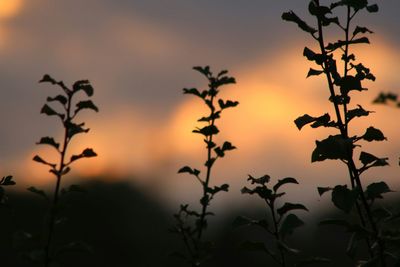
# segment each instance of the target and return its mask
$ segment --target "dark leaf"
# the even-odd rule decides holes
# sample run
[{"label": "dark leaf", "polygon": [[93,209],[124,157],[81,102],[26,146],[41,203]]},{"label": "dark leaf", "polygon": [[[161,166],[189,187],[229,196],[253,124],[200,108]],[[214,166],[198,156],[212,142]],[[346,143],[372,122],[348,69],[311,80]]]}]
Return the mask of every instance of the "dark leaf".
[{"label": "dark leaf", "polygon": [[250,184],[259,184],[263,185],[269,182],[270,181],[270,177],[269,175],[265,175],[258,178],[255,178],[250,175],[248,175],[248,179],[246,179],[252,183]]},{"label": "dark leaf", "polygon": [[218,103],[221,109],[225,109],[230,107],[234,107],[238,105],[239,103],[238,101],[234,101],[228,100],[225,102],[221,99],[220,100],[219,98]]},{"label": "dark leaf", "polygon": [[386,138],[380,130],[375,128],[371,126],[372,127],[367,128],[366,132],[365,133],[361,138],[369,142],[374,141],[381,141],[386,140]]},{"label": "dark leaf", "polygon": [[98,155],[93,151],[94,150],[90,148],[86,148],[81,154],[77,155],[72,155],[70,161],[71,162],[72,162],[81,158],[86,158],[95,157]]},{"label": "dark leaf", "polygon": [[325,193],[332,190],[334,188],[328,187],[317,187],[318,192],[320,196],[321,196]]},{"label": "dark leaf", "polygon": [[214,125],[208,125],[210,126],[206,126],[200,129],[193,130],[194,133],[199,133],[207,137],[208,136],[214,135],[219,133],[219,132],[218,128]]},{"label": "dark leaf", "polygon": [[57,101],[64,105],[66,105],[68,100],[67,99],[65,96],[61,95],[58,95],[54,97],[48,97],[47,100],[49,102]]},{"label": "dark leaf", "polygon": [[281,216],[282,216],[288,212],[288,211],[297,210],[303,210],[308,211],[308,210],[304,205],[296,203],[290,203],[286,202],[281,208],[277,209],[278,214]]},{"label": "dark leaf", "polygon": [[192,94],[198,96],[202,98],[204,98],[196,88],[192,88],[188,89],[189,88],[184,88],[183,91],[184,94]]},{"label": "dark leaf", "polygon": [[371,33],[371,34],[374,32],[368,29],[369,28],[357,26],[354,31],[353,34],[353,36],[357,35],[359,33]]},{"label": "dark leaf", "polygon": [[273,186],[273,190],[276,192],[281,186],[289,183],[298,184],[298,182],[295,178],[289,177],[285,177],[287,178],[284,178],[280,180],[278,180],[278,182]]},{"label": "dark leaf", "polygon": [[184,166],[186,167],[181,167],[183,168],[179,169],[178,173],[188,173],[196,176],[200,174],[200,171],[196,169],[193,169],[188,166]]},{"label": "dark leaf", "polygon": [[65,123],[68,129],[68,138],[72,138],[75,135],[81,133],[86,133],[90,130],[88,129],[83,128],[84,123],[78,124],[73,123],[69,121]]},{"label": "dark leaf", "polygon": [[75,111],[75,114],[79,112],[80,110],[85,109],[91,109],[97,112],[99,111],[97,107],[91,100],[86,100],[88,101],[81,101],[76,104],[76,108],[77,107]]},{"label": "dark leaf", "polygon": [[370,5],[366,7],[367,11],[371,13],[375,13],[379,11],[379,8],[377,4],[372,4],[374,5]]},{"label": "dark leaf", "polygon": [[15,185],[16,184],[15,181],[11,180],[13,179],[13,176],[9,176],[11,175],[7,176],[6,176],[1,179],[0,184],[0,185],[5,186]]},{"label": "dark leaf", "polygon": [[313,34],[317,32],[317,30],[312,27],[311,27],[305,22],[298,17],[293,11],[289,11],[282,14],[282,19],[284,20],[293,22],[297,24],[302,30],[311,34]]},{"label": "dark leaf", "polygon": [[371,183],[371,184],[367,186],[367,188],[365,192],[368,199],[373,199],[377,198],[382,199],[382,194],[392,192],[389,187],[385,182],[381,181],[382,182]]},{"label": "dark leaf", "polygon": [[58,150],[60,145],[59,143],[55,142],[54,138],[50,137],[42,137],[39,142],[35,143],[38,144],[46,144],[52,146]]},{"label": "dark leaf", "polygon": [[325,72],[322,70],[317,70],[310,68],[310,69],[307,75],[307,78],[311,76],[317,76]]},{"label": "dark leaf", "polygon": [[193,66],[193,69],[199,72],[208,78],[209,77],[213,74],[210,71],[210,67],[208,66],[203,67],[199,66],[195,66],[194,68]]},{"label": "dark leaf", "polygon": [[79,92],[77,91],[82,90],[87,94],[85,95],[89,96],[89,97],[93,95],[94,91],[94,90],[89,81],[87,80],[78,80],[80,81],[76,81],[73,85],[73,92]]},{"label": "dark leaf", "polygon": [[348,110],[347,115],[347,120],[350,121],[354,118],[357,117],[368,116],[371,112],[363,109],[362,106],[358,105],[358,108],[350,110]]},{"label": "dark leaf", "polygon": [[308,115],[309,114],[304,114],[303,116],[299,117],[294,121],[298,129],[301,130],[303,126],[304,126],[316,120],[315,119],[315,118]]},{"label": "dark leaf", "polygon": [[304,223],[304,222],[297,217],[297,216],[293,214],[288,214],[290,215],[287,215],[281,224],[279,230],[279,232],[283,238],[287,235],[290,234],[292,234],[294,230],[295,229],[305,224]]},{"label": "dark leaf", "polygon": [[362,88],[360,79],[350,75],[343,77],[340,81],[340,90],[343,95],[346,95],[351,91],[353,90],[362,91],[367,89]]},{"label": "dark leaf", "polygon": [[49,116],[55,115],[59,115],[58,116],[60,115],[49,106],[46,104],[42,107],[41,112],[43,114],[45,114]]},{"label": "dark leaf", "polygon": [[321,161],[328,159],[340,159],[344,160],[348,159],[353,147],[352,139],[346,139],[339,135],[331,136],[331,134],[328,138],[321,141],[316,141],[316,147],[312,154],[312,162]]},{"label": "dark leaf", "polygon": [[32,186],[32,187],[27,188],[28,191],[38,195],[46,199],[47,201],[48,199],[48,198],[46,194],[43,190],[38,189]]},{"label": "dark leaf", "polygon": [[35,161],[39,163],[40,163],[50,166],[54,168],[56,165],[57,164],[53,164],[46,161],[41,158],[40,156],[36,155],[35,155],[33,159]]},{"label": "dark leaf", "polygon": [[358,194],[357,191],[353,191],[347,188],[347,185],[338,185],[336,186],[335,186],[332,192],[332,201],[336,207],[342,210],[347,213],[349,213],[353,207],[357,199]]},{"label": "dark leaf", "polygon": [[50,75],[46,74],[45,74],[39,82],[39,83],[48,82],[52,84],[56,84],[57,83]]}]

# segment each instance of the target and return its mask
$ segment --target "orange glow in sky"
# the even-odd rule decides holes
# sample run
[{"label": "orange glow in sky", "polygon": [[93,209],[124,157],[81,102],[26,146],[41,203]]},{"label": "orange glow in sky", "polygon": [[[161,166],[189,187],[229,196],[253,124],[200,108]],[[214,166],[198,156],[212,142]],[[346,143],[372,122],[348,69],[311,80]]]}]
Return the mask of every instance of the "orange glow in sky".
[{"label": "orange glow in sky", "polygon": [[19,11],[21,10],[23,2],[22,0],[1,0],[0,3],[0,19],[6,19],[11,18],[18,14]]}]

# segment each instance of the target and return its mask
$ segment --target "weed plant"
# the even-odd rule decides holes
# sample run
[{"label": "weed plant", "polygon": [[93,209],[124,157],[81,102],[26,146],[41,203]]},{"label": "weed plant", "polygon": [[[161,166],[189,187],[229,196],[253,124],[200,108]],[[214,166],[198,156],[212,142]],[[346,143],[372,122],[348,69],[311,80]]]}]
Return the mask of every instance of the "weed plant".
[{"label": "weed plant", "polygon": [[0,181],[0,205],[4,205],[7,203],[8,199],[8,198],[5,193],[5,189],[2,187],[7,186],[11,186],[16,184],[14,180],[13,181],[13,176],[9,175],[8,176],[4,176]]},{"label": "weed plant", "polygon": [[[300,131],[305,125],[311,124],[311,128],[328,127],[337,132],[325,139],[316,141],[316,146],[312,154],[312,162],[318,162],[326,160],[338,160],[345,164],[349,174],[350,186],[346,184],[329,187],[318,187],[320,196],[330,190],[333,204],[348,215],[348,220],[331,219],[325,220],[320,224],[327,224],[340,225],[352,234],[346,251],[347,255],[352,258],[357,266],[388,266],[388,262],[396,261],[399,265],[398,244],[392,240],[398,240],[398,233],[385,230],[383,224],[395,219],[392,213],[381,207],[375,205],[378,199],[382,199],[384,194],[392,191],[384,181],[375,182],[366,186],[363,182],[362,174],[369,169],[388,165],[387,158],[377,156],[365,151],[358,152],[364,142],[383,141],[387,139],[380,130],[372,126],[368,127],[363,133],[351,134],[351,122],[356,119],[369,116],[371,112],[366,110],[360,105],[356,106],[350,102],[352,94],[368,90],[362,86],[366,80],[375,81],[375,77],[368,67],[356,61],[356,56],[350,51],[353,46],[370,43],[367,35],[374,33],[369,29],[363,26],[352,26],[357,15],[366,11],[370,13],[378,12],[377,4],[369,4],[367,0],[350,0],[334,1],[329,5],[321,5],[319,0],[311,0],[308,7],[309,14],[314,18],[316,27],[311,26],[299,17],[292,11],[283,13],[282,19],[294,23],[316,41],[318,50],[305,47],[303,54],[308,60],[316,64],[318,68],[310,68],[307,77],[323,75],[326,80],[330,103],[334,106],[334,119],[327,113],[316,117],[306,114],[296,119],[295,123]],[[331,42],[326,41],[326,29],[334,27],[338,29],[344,34],[341,39]],[[366,244],[369,256],[359,255],[360,241]],[[336,61],[338,56],[344,65],[341,72]],[[358,220],[351,220],[351,213],[357,214]],[[334,15],[343,13],[338,9],[343,9],[344,18]]]},{"label": "weed plant", "polygon": [[[66,218],[62,216],[61,212],[66,206],[61,200],[69,194],[73,192],[81,192],[82,190],[78,185],[72,185],[67,188],[62,188],[62,180],[64,176],[70,172],[72,164],[83,158],[88,158],[98,156],[90,147],[85,149],[79,154],[75,154],[69,157],[68,148],[73,138],[77,135],[82,133],[86,133],[90,130],[84,127],[84,123],[80,123],[76,122],[77,115],[83,110],[88,109],[98,112],[96,105],[90,99],[78,101],[75,99],[78,93],[82,91],[88,97],[92,96],[94,90],[89,81],[85,80],[76,81],[71,88],[67,87],[62,81],[57,81],[48,75],[46,75],[38,82],[54,84],[61,89],[61,93],[53,97],[48,97],[45,105],[41,108],[41,113],[50,116],[58,118],[62,123],[64,130],[64,134],[60,144],[52,137],[42,137],[37,144],[49,146],[56,150],[58,157],[58,162],[54,163],[44,159],[38,155],[34,156],[33,160],[50,168],[49,172],[53,174],[55,178],[55,183],[54,192],[51,200],[44,191],[33,187],[28,188],[28,190],[43,197],[49,204],[49,213],[46,219],[45,232],[42,237],[43,241],[43,249],[35,250],[31,251],[25,255],[30,260],[38,263],[42,262],[44,267],[54,266],[58,266],[57,258],[61,255],[70,250],[85,249],[86,245],[80,242],[73,241],[56,247],[55,245],[56,233],[56,227],[64,222]],[[60,107],[56,110],[50,105],[56,102]],[[27,237],[32,237],[32,235],[24,235]]]},{"label": "weed plant", "polygon": [[[263,252],[272,259],[279,266],[293,266],[294,263],[290,261],[288,256],[294,255],[299,256],[300,251],[289,246],[286,240],[288,236],[292,234],[294,230],[304,225],[304,223],[297,215],[291,212],[298,210],[309,211],[302,203],[296,203],[286,202],[278,208],[280,198],[287,194],[283,191],[281,191],[281,187],[287,184],[299,184],[295,178],[287,177],[277,181],[272,187],[268,187],[271,179],[269,175],[265,175],[256,179],[250,175],[247,180],[253,185],[252,189],[245,187],[240,191],[244,194],[256,195],[265,202],[268,212],[269,217],[259,220],[241,216],[237,217],[233,224],[234,227],[250,226],[257,226],[265,230],[269,237],[266,244],[264,241],[246,241],[241,244],[241,249],[254,252]],[[303,265],[328,262],[328,259],[314,257],[297,261]]]},{"label": "weed plant", "polygon": [[186,253],[178,252],[173,254],[182,258],[192,266],[201,266],[203,262],[211,256],[211,251],[213,246],[212,242],[203,240],[204,231],[208,226],[208,222],[207,217],[215,214],[207,210],[216,194],[222,191],[228,191],[229,185],[225,184],[218,186],[212,186],[211,183],[213,166],[218,159],[224,157],[227,152],[236,148],[230,142],[226,141],[221,145],[217,145],[215,138],[219,131],[216,123],[226,109],[234,107],[240,104],[236,101],[226,100],[217,97],[222,86],[235,83],[235,78],[227,76],[228,71],[224,70],[220,72],[215,76],[211,71],[209,66],[204,67],[194,67],[193,69],[202,74],[208,80],[208,89],[200,91],[195,88],[184,88],[182,93],[193,95],[201,99],[209,109],[209,113],[197,121],[207,124],[201,128],[197,128],[192,132],[202,136],[206,147],[205,175],[201,176],[201,170],[187,166],[181,168],[177,173],[186,173],[192,176],[198,181],[202,188],[203,193],[200,202],[201,207],[200,211],[192,210],[187,204],[181,205],[178,213],[173,215],[176,220],[176,224],[172,231],[180,235],[186,247]]}]

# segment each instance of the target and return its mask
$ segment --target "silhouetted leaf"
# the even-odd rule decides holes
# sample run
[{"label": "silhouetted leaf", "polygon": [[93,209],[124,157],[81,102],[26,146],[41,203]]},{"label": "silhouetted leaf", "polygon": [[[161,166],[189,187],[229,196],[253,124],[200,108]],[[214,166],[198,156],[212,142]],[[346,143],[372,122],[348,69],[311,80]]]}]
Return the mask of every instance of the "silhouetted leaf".
[{"label": "silhouetted leaf", "polygon": [[397,94],[389,93],[380,93],[377,98],[372,102],[376,104],[379,103],[381,103],[386,104],[388,100],[394,102],[396,102],[398,97]]},{"label": "silhouetted leaf", "polygon": [[210,71],[210,67],[208,66],[203,67],[199,66],[195,66],[194,68],[193,66],[193,69],[199,72],[205,76],[208,77],[212,75],[212,73]]},{"label": "silhouetted leaf", "polygon": [[289,177],[285,177],[287,178],[284,178],[280,180],[278,180],[278,182],[273,186],[273,190],[276,192],[281,186],[289,183],[298,184],[298,182],[295,178]]},{"label": "silhouetted leaf", "polygon": [[367,128],[366,132],[365,133],[361,138],[369,142],[374,141],[381,141],[386,140],[386,138],[380,130],[375,128],[371,126],[372,127]]},{"label": "silhouetted leaf", "polygon": [[342,94],[347,95],[350,91],[354,90],[361,91],[366,89],[362,88],[360,79],[350,75],[347,75],[340,80],[340,90]]},{"label": "silhouetted leaf", "polygon": [[99,111],[97,107],[91,100],[86,100],[88,101],[81,101],[76,104],[76,108],[77,107],[75,111],[75,114],[79,112],[80,110],[85,109],[91,109],[97,112]]},{"label": "silhouetted leaf", "polygon": [[368,29],[369,28],[357,26],[354,31],[353,34],[353,36],[357,35],[359,33],[371,33],[371,34],[374,32]]},{"label": "silhouetted leaf", "polygon": [[281,216],[282,216],[288,212],[288,211],[297,210],[303,210],[308,211],[308,210],[304,205],[296,203],[290,203],[286,202],[281,208],[277,209],[278,214]]},{"label": "silhouetted leaf", "polygon": [[283,238],[284,237],[289,234],[292,234],[294,230],[295,229],[305,224],[304,223],[304,222],[298,218],[295,214],[290,214],[286,216],[280,226],[279,231],[279,232]]},{"label": "silhouetted leaf", "polygon": [[196,88],[192,88],[188,89],[189,88],[184,88],[183,91],[184,94],[192,94],[202,98],[206,97],[205,96],[205,95],[200,94],[200,93]]},{"label": "silhouetted leaf", "polygon": [[55,142],[54,138],[50,137],[42,137],[39,142],[35,143],[38,144],[46,144],[52,146],[58,150],[60,145],[59,143]]},{"label": "silhouetted leaf", "polygon": [[67,99],[65,96],[61,95],[58,95],[54,97],[48,97],[47,100],[49,102],[57,101],[64,105],[66,105],[68,100]]},{"label": "silhouetted leaf", "polygon": [[193,169],[188,166],[186,166],[182,167],[181,169],[179,169],[178,173],[187,173],[197,176],[200,174],[200,171],[196,169]]},{"label": "silhouetted leaf", "polygon": [[36,188],[32,186],[32,187],[27,188],[28,191],[38,195],[46,199],[47,201],[48,199],[48,197],[44,191]]},{"label": "silhouetted leaf", "polygon": [[305,114],[303,116],[299,117],[294,121],[298,129],[301,130],[302,128],[303,127],[308,124],[316,120],[314,119],[316,118],[309,116],[311,115]]},{"label": "silhouetted leaf", "polygon": [[14,182],[16,181],[11,180],[13,179],[13,176],[10,175],[8,176],[3,177],[0,181],[0,185],[3,186],[8,186],[17,184]]},{"label": "silhouetted leaf", "polygon": [[332,190],[334,188],[328,187],[317,187],[318,192],[320,196],[321,196],[325,193]]},{"label": "silhouetted leaf", "polygon": [[366,7],[367,11],[371,13],[375,13],[379,11],[379,8],[377,4],[372,4],[374,5],[370,5]]},{"label": "silhouetted leaf", "polygon": [[239,103],[238,101],[234,101],[228,100],[225,102],[221,99],[220,100],[219,98],[218,103],[221,109],[225,109],[230,107],[234,107],[238,105]]},{"label": "silhouetted leaf", "polygon": [[347,188],[347,185],[339,185],[335,186],[332,192],[332,201],[336,207],[342,210],[347,213],[349,213],[353,207],[357,199],[357,197],[358,193]]},{"label": "silhouetted leaf", "polygon": [[67,120],[66,125],[68,129],[68,133],[67,134],[68,138],[72,138],[75,135],[81,133],[86,133],[90,130],[88,129],[83,128],[84,123],[78,124],[73,123]]},{"label": "silhouetted leaf", "polygon": [[282,19],[284,20],[293,22],[297,24],[302,30],[311,34],[313,34],[317,32],[317,30],[312,27],[311,27],[305,22],[298,17],[293,11],[289,11],[282,14]]},{"label": "silhouetted leaf", "polygon": [[331,134],[328,138],[321,141],[316,141],[316,147],[312,154],[312,162],[321,161],[328,159],[340,159],[344,160],[348,159],[353,147],[352,139],[346,139],[339,135],[331,136]]},{"label": "silhouetted leaf", "polygon": [[82,90],[87,94],[85,95],[89,96],[89,97],[93,95],[94,91],[94,90],[89,81],[87,80],[78,80],[80,81],[76,81],[73,85],[73,92],[77,92],[81,90]]},{"label": "silhouetted leaf", "polygon": [[212,194],[215,194],[221,191],[223,191],[228,192],[229,188],[229,185],[228,184],[224,184],[220,186],[214,186],[214,188],[209,188],[211,187],[207,188],[207,190],[206,191]]},{"label": "silhouetted leaf", "polygon": [[348,110],[347,115],[347,120],[350,121],[354,118],[357,117],[368,116],[370,112],[363,109],[361,105],[358,105],[358,108],[354,109]]},{"label": "silhouetted leaf", "polygon": [[353,39],[348,41],[338,40],[338,41],[334,43],[330,43],[324,48],[327,50],[331,52],[335,51],[337,49],[347,45],[356,44],[368,44],[370,43],[368,38],[366,37],[360,37],[362,38]]},{"label": "silhouetted leaf", "polygon": [[252,183],[250,184],[259,184],[263,185],[269,182],[270,180],[270,176],[268,175],[264,175],[258,178],[255,178],[250,175],[248,175],[248,179],[246,179]]},{"label": "silhouetted leaf", "polygon": [[51,116],[55,115],[59,116],[61,114],[59,114],[55,111],[49,106],[46,104],[42,107],[41,112],[43,114],[47,114],[45,115]]},{"label": "silhouetted leaf", "polygon": [[218,128],[214,125],[208,125],[210,126],[206,126],[200,129],[193,130],[194,133],[199,133],[205,136],[209,136],[214,135],[219,133],[219,132]]},{"label": "silhouetted leaf", "polygon": [[94,150],[90,148],[86,148],[81,154],[77,155],[72,155],[70,161],[71,162],[72,162],[81,158],[86,158],[95,157],[98,155],[93,151]]},{"label": "silhouetted leaf", "polygon": [[367,186],[367,188],[365,192],[368,199],[383,198],[382,195],[382,194],[392,192],[389,187],[385,182],[381,181],[382,182],[371,183],[371,184]]},{"label": "silhouetted leaf", "polygon": [[40,156],[36,155],[35,155],[33,159],[35,161],[39,163],[40,163],[50,166],[54,168],[56,165],[57,164],[53,164],[46,161],[41,158]]},{"label": "silhouetted leaf", "polygon": [[45,74],[39,82],[39,83],[48,82],[52,84],[56,84],[57,83],[50,75],[46,74]]},{"label": "silhouetted leaf", "polygon": [[[361,151],[363,152],[360,153],[360,157],[359,159],[363,164],[365,169],[369,168],[370,167],[386,166],[390,164],[387,162],[388,158],[379,158],[369,153]],[[369,164],[372,164],[367,167],[365,167]]]},{"label": "silhouetted leaf", "polygon": [[307,78],[311,76],[317,76],[325,72],[322,70],[317,70],[310,68],[308,74],[307,73]]}]

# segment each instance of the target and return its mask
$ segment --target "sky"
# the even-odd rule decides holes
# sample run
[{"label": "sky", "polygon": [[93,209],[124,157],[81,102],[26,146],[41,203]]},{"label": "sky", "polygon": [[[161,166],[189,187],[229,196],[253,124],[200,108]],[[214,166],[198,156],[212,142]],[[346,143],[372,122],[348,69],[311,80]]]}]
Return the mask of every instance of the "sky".
[{"label": "sky", "polygon": [[[311,64],[302,56],[303,46],[315,47],[313,41],[293,24],[281,20],[281,13],[293,9],[298,15],[306,17],[308,1],[290,0],[172,0],[168,1],[156,0],[137,1],[133,0],[74,0],[62,1],[40,0],[0,0],[0,119],[2,126],[0,133],[0,170],[2,175],[13,174],[21,190],[29,185],[44,186],[52,184],[53,180],[44,166],[35,163],[31,160],[36,153],[50,159],[55,156],[48,149],[34,145],[43,136],[62,137],[62,130],[56,120],[39,114],[46,97],[55,94],[55,88],[37,83],[46,72],[69,85],[79,79],[89,79],[95,88],[94,101],[100,109],[99,113],[86,112],[82,118],[91,130],[86,136],[79,136],[74,141],[70,151],[78,152],[90,146],[99,154],[97,158],[82,160],[75,166],[71,176],[114,181],[129,179],[135,185],[172,206],[182,202],[193,202],[201,192],[195,180],[176,173],[181,166],[188,165],[198,168],[202,166],[206,156],[201,137],[191,133],[205,110],[198,99],[182,94],[182,87],[206,87],[205,80],[191,67],[210,65],[215,72],[227,68],[238,84],[223,88],[223,96],[241,102],[237,108],[229,110],[219,122],[221,132],[218,141],[230,140],[238,148],[216,164],[214,184],[230,183],[231,191],[217,200],[216,205],[243,205],[249,200],[238,192],[246,183],[247,174],[258,176],[269,173],[274,180],[289,176],[298,178],[302,186],[289,189],[293,199],[300,197],[317,207],[320,199],[315,190],[317,185],[326,186],[347,182],[346,171],[340,162],[311,163],[311,155],[315,142],[331,134],[331,130],[306,128],[299,132],[292,121],[303,114],[320,115],[332,111],[323,79],[305,77]],[[379,1],[380,11],[374,14],[363,13],[357,20],[357,24],[368,27],[375,32],[370,38],[371,46],[362,45],[355,51],[357,58],[371,68],[378,80],[374,83],[366,83],[370,91],[354,97],[354,102],[375,111],[368,120],[362,119],[354,124],[353,134],[360,133],[371,124],[383,131],[388,139],[387,143],[363,144],[364,149],[383,157],[389,157],[391,166],[369,172],[363,179],[367,182],[385,178],[394,189],[400,189],[397,163],[400,150],[398,119],[400,110],[370,104],[379,91],[399,92],[400,44],[399,19],[396,13],[400,8],[399,0]],[[330,38],[337,38],[337,32],[332,31]]]}]

